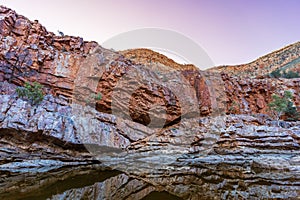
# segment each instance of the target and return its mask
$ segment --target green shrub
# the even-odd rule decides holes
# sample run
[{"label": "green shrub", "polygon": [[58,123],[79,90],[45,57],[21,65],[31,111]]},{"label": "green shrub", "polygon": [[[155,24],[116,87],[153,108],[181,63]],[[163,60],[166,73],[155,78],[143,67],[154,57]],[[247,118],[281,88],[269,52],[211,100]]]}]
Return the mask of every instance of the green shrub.
[{"label": "green shrub", "polygon": [[99,91],[99,93],[89,95],[85,100],[86,104],[96,103],[94,102],[96,101],[100,101],[102,99],[102,95]]},{"label": "green shrub", "polygon": [[96,94],[94,94],[92,96],[93,99],[98,101],[102,99],[102,95],[100,92]]},{"label": "green shrub", "polygon": [[273,71],[268,75],[272,78],[280,78],[282,76],[280,71],[281,70],[277,69]]},{"label": "green shrub", "polygon": [[284,72],[284,78],[290,79],[293,78],[299,78],[300,76],[297,72],[291,71],[287,71],[289,72]]},{"label": "green shrub", "polygon": [[295,121],[299,120],[300,116],[300,114],[297,110],[293,103],[294,102],[289,101],[287,105],[287,107],[285,111],[285,115],[286,114],[288,118],[286,119],[289,121]]},{"label": "green shrub", "polygon": [[288,91],[285,91],[283,97],[279,96],[275,94],[272,95],[272,99],[273,99],[268,105],[270,109],[274,114],[277,120],[279,120],[281,116],[285,114],[286,115],[288,116],[288,120],[298,120],[300,115],[296,108],[296,106],[295,108],[292,101],[293,95],[292,97],[292,92]]},{"label": "green shrub", "polygon": [[290,71],[282,71],[281,69],[277,69],[275,70],[269,74],[269,77],[274,78],[285,78],[290,79],[295,78],[299,78],[300,76],[298,72]]},{"label": "green shrub", "polygon": [[34,105],[38,104],[43,100],[44,96],[42,89],[43,87],[42,85],[36,82],[32,83],[26,82],[25,83],[24,87],[18,87],[16,90],[18,97],[28,100],[32,105]]}]

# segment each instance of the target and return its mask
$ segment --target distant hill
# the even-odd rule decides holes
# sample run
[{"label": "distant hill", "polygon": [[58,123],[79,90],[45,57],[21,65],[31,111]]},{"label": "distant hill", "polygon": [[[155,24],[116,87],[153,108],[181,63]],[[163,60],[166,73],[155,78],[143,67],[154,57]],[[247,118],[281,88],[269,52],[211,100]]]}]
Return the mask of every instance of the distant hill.
[{"label": "distant hill", "polygon": [[139,49],[131,49],[119,52],[122,54],[128,59],[135,62],[135,63],[140,64],[147,65],[155,63],[160,63],[166,66],[168,66],[174,69],[183,70],[198,70],[198,68],[192,64],[180,64],[171,59],[164,55],[149,49],[141,48],[137,48]]},{"label": "distant hill", "polygon": [[284,70],[290,71],[289,70],[296,72],[300,72],[300,42],[295,43],[287,46],[271,53],[261,57],[254,61],[250,63],[246,64],[231,66],[221,66],[208,69],[208,71],[219,72],[224,72],[232,76],[247,77],[266,77],[272,72],[279,69]]},{"label": "distant hill", "polygon": [[[300,72],[300,42],[295,42],[297,43],[292,44],[261,57],[254,61],[246,64],[236,65],[227,65],[215,67],[206,70],[212,72],[223,72],[231,76],[248,77],[254,78],[259,77],[268,77],[270,73],[274,72],[276,70],[287,71]],[[171,59],[164,55],[149,49],[140,48],[136,49],[131,49],[119,52],[127,58],[131,60],[138,64],[148,65],[155,63],[160,63],[173,68],[173,69],[186,70],[199,70],[196,66],[192,64],[180,64]]]}]

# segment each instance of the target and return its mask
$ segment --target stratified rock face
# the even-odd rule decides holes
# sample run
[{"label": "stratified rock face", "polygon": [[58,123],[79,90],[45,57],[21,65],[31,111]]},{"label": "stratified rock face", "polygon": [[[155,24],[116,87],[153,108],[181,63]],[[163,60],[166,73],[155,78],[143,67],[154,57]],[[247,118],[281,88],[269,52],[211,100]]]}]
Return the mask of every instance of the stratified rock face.
[{"label": "stratified rock face", "polygon": [[[97,100],[96,105],[97,110],[108,113],[112,112],[146,125],[156,121],[163,121],[167,124],[179,119],[183,115],[206,115],[210,113],[210,95],[204,79],[200,72],[195,67],[191,70],[187,69],[176,70],[167,66],[156,66],[151,69],[147,66],[134,64],[119,53],[104,49],[94,42],[85,42],[81,37],[57,36],[47,30],[37,21],[33,22],[9,9],[1,6],[0,11],[1,32],[0,39],[0,81],[7,80],[20,86],[26,81],[37,81],[49,89],[46,93],[51,93],[55,96],[61,96],[75,102],[86,102],[91,95],[101,92],[102,100]],[[170,83],[176,78],[176,83]],[[155,107],[159,107],[158,111]]]},{"label": "stratified rock face", "polygon": [[290,90],[293,94],[293,101],[296,107],[300,106],[300,96],[299,98],[300,90],[300,78],[288,79],[276,79],[272,78],[258,79],[251,79],[251,80],[239,77],[230,77],[223,73],[222,77],[226,90],[226,99],[227,113],[242,113],[246,114],[257,113],[268,113],[268,104],[272,99],[272,94],[278,94],[283,96],[284,91]]},{"label": "stratified rock face", "polygon": [[[97,165],[90,169],[67,169],[63,171],[58,170],[47,172],[41,171],[33,176],[32,174],[26,174],[27,180],[20,179],[19,171],[11,169],[6,171],[14,171],[12,175],[2,174],[8,184],[2,185],[0,191],[1,196],[7,197],[3,191],[24,196],[34,197],[40,193],[34,192],[44,190],[55,183],[61,186],[51,193],[45,193],[50,199],[100,199],[104,198],[113,199],[141,199],[156,191],[165,191],[172,195],[182,199],[229,199],[233,198],[256,199],[280,198],[289,199],[297,198],[300,194],[300,156],[300,126],[299,122],[282,122],[280,127],[263,115],[253,117],[245,115],[228,116],[186,120],[180,125],[175,125],[165,129],[132,143],[127,152],[122,152],[112,156],[99,156],[99,160],[111,167],[126,172],[126,174],[119,174],[109,178],[97,169]],[[80,185],[80,181],[72,182],[74,186],[68,189],[67,179],[83,180],[86,184]],[[76,174],[85,175],[89,178],[74,178]],[[20,183],[24,186],[21,191],[16,188]],[[65,180],[66,186],[62,187],[61,180]],[[200,126],[193,126],[195,122]]]},{"label": "stratified rock face", "polygon": [[[92,101],[98,111],[113,114],[152,127],[161,127],[179,122],[182,117],[194,117],[205,116],[218,113],[266,113],[268,103],[273,93],[279,93],[283,90],[291,89],[295,91],[295,101],[298,106],[298,80],[258,79],[248,79],[243,76],[231,77],[212,72],[219,71],[214,69],[204,72],[199,71],[195,66],[178,64],[162,55],[146,49],[130,50],[119,53],[102,48],[95,42],[85,42],[82,38],[67,36],[57,36],[48,31],[36,21],[32,22],[11,10],[2,6],[0,10],[2,31],[0,37],[0,81],[8,81],[20,85],[27,81],[37,81],[46,87],[45,92],[68,99],[69,103],[88,104]],[[270,61],[275,68],[283,65],[296,58],[299,49],[297,43],[272,54],[275,60],[270,56],[261,59]],[[94,100],[93,97],[101,92],[101,99]],[[254,71],[261,74],[255,67],[249,67]],[[289,55],[289,58],[281,59],[283,55]],[[228,67],[228,75],[233,75]],[[236,71],[248,71],[241,68]]]},{"label": "stratified rock face", "polygon": [[[57,36],[49,32],[37,21],[33,22],[9,9],[0,6],[0,168],[1,173],[0,186],[0,197],[7,197],[4,193],[15,194],[23,187],[20,193],[33,192],[40,186],[47,187],[51,183],[68,178],[60,168],[68,166],[85,166],[101,162],[111,168],[127,172],[113,177],[73,188],[65,188],[48,197],[54,199],[75,198],[82,199],[86,197],[120,199],[138,199],[146,197],[155,191],[166,191],[172,195],[185,199],[225,199],[238,198],[251,199],[270,198],[297,198],[300,194],[300,158],[300,122],[280,122],[279,126],[266,115],[227,115],[223,114],[242,113],[250,114],[266,112],[266,106],[272,94],[289,90],[293,91],[295,104],[299,106],[299,79],[288,80],[278,79],[246,79],[242,76],[234,77],[209,71],[201,72],[192,66],[181,66],[156,54],[151,64],[146,63],[153,53],[145,50],[124,52],[125,57],[119,53],[102,48],[96,42],[84,42],[82,38],[67,36]],[[16,88],[26,81],[36,81],[42,84],[46,95],[40,104],[34,106],[16,95]],[[280,52],[273,63],[283,64]],[[136,54],[137,59],[132,61],[125,58]],[[21,179],[25,175],[29,175],[27,180]],[[146,51],[145,56],[139,54]]]},{"label": "stratified rock face", "polygon": [[[129,146],[133,142],[146,137],[152,133],[152,130],[140,124],[135,123],[130,120],[121,119],[113,115],[101,113],[88,106],[75,105],[71,106],[63,99],[53,97],[52,95],[46,95],[41,103],[37,105],[31,105],[29,102],[17,97],[13,90],[17,87],[4,81],[0,86],[0,142],[1,146],[0,151],[0,170],[12,170],[19,171],[26,170],[27,162],[35,168],[41,168],[46,166],[50,169],[56,166],[60,167],[66,165],[71,165],[70,162],[86,164],[96,160],[95,155],[102,155],[106,153],[113,153]],[[45,160],[45,162],[35,162],[36,159],[41,160]],[[51,159],[57,161],[52,163]],[[18,163],[23,161],[26,163]]]},{"label": "stratified rock face", "polygon": [[51,87],[53,93],[62,94],[69,96],[73,87],[73,82],[79,66],[82,61],[83,57],[87,55],[91,49],[98,45],[92,42],[88,43],[83,41],[82,38],[69,36],[63,37],[57,36],[52,33],[47,31],[38,21],[31,22],[26,18],[5,7],[1,6],[0,9],[1,22],[2,26],[1,29],[2,33],[0,36],[1,42],[0,47],[0,81],[8,80],[20,84],[25,80],[32,81],[37,81],[44,85],[47,85]]},{"label": "stratified rock face", "polygon": [[[272,122],[264,114],[253,117],[245,115],[235,115],[223,117],[203,118],[199,121],[199,126],[191,128],[194,122],[189,120],[184,122],[180,127],[174,126],[166,129],[141,141],[132,144],[130,148],[137,156],[125,155],[125,161],[116,161],[112,163],[120,169],[126,168],[128,172],[154,185],[158,185],[162,188],[166,188],[169,193],[174,194],[184,199],[228,199],[240,197],[244,199],[288,198],[297,198],[300,194],[300,164],[299,160],[300,146],[299,123],[282,123],[280,127],[276,126],[276,122]],[[145,161],[148,164],[135,164]]]}]

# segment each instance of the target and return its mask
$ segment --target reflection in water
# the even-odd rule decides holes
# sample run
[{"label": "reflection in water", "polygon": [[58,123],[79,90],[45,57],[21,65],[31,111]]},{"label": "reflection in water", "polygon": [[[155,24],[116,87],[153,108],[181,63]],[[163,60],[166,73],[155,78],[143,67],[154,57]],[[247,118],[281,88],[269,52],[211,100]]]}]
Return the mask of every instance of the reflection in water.
[{"label": "reflection in water", "polygon": [[59,200],[68,199],[72,200],[89,199],[95,200],[106,199],[110,200],[129,199],[170,199],[181,199],[166,192],[156,192],[156,188],[147,182],[142,180],[130,177],[127,175],[118,171],[112,170],[108,170],[99,166],[90,166],[88,167],[79,167],[65,168],[58,170],[54,170],[47,173],[26,173],[18,174],[16,173],[0,172],[1,178],[0,199],[15,200],[21,199],[24,200],[36,200],[44,199]]},{"label": "reflection in water", "polygon": [[1,174],[1,182],[0,195],[0,199],[10,199],[15,200],[20,199],[25,200],[40,199],[44,199],[51,198],[54,194],[64,193],[64,192],[74,188],[82,188],[95,183],[96,182],[102,182],[109,178],[113,177],[121,173],[116,171],[93,169],[90,167],[63,168],[59,170],[54,170],[50,172],[46,173],[25,173],[21,174],[13,173],[7,173]]},{"label": "reflection in water", "polygon": [[129,200],[170,199],[189,199],[193,200],[204,199],[230,199],[234,198],[241,199],[265,199],[269,197],[276,198],[294,199],[299,196],[300,186],[300,175],[291,171],[265,170],[256,170],[255,165],[250,168],[245,163],[223,164],[205,164],[201,164],[193,167],[181,168],[178,165],[178,170],[165,170],[164,172],[137,174],[126,174],[118,171],[110,170],[99,165],[63,168],[45,173],[19,173],[0,172],[0,199],[10,199],[14,200],[21,199],[38,199],[61,200],[67,199],[74,200],[87,199],[96,200],[100,199],[115,200],[125,199]]}]

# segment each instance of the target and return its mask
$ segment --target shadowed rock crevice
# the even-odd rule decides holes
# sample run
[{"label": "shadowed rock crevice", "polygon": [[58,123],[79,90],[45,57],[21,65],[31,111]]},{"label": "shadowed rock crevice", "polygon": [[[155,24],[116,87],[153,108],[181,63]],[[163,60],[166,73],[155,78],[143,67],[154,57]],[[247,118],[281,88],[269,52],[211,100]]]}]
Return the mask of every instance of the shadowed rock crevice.
[{"label": "shadowed rock crevice", "polygon": [[153,200],[161,198],[161,199],[168,200],[183,200],[183,199],[178,197],[174,195],[172,195],[166,192],[151,192],[151,193],[142,199],[143,200]]}]

